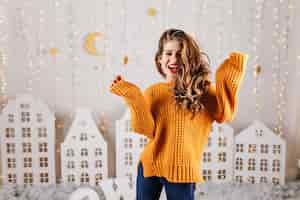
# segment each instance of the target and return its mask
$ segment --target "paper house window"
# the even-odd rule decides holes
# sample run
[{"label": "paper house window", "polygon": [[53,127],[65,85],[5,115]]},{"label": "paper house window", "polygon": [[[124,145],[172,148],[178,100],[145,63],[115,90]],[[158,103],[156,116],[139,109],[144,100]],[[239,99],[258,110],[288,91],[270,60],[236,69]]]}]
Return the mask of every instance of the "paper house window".
[{"label": "paper house window", "polygon": [[7,164],[9,169],[16,168],[16,159],[14,158],[8,158],[8,160]]},{"label": "paper house window", "polygon": [[103,179],[102,174],[101,173],[97,173],[95,176],[95,185],[99,185],[101,180]]},{"label": "paper house window", "polygon": [[95,151],[95,156],[101,156],[102,154],[102,149],[100,148],[96,148]]},{"label": "paper house window", "polygon": [[126,131],[128,132],[132,132],[133,131],[131,125],[131,120],[126,120]]},{"label": "paper house window", "polygon": [[236,158],[235,169],[241,171],[243,170],[243,159],[241,158]]},{"label": "paper house window", "polygon": [[272,182],[274,185],[278,185],[280,181],[279,178],[274,177],[272,178]]},{"label": "paper house window", "polygon": [[260,130],[256,129],[256,135],[259,136],[263,136],[263,130],[261,128]]},{"label": "paper house window", "polygon": [[203,162],[211,162],[211,152],[204,152],[203,155]]},{"label": "paper house window", "polygon": [[40,157],[40,166],[41,168],[45,168],[48,167],[48,157]]},{"label": "paper house window", "polygon": [[260,170],[265,172],[268,171],[268,162],[267,161],[269,160],[265,159],[261,159],[260,166]]},{"label": "paper house window", "polygon": [[222,180],[226,178],[226,170],[224,169],[219,170],[217,172],[217,176],[219,180]]},{"label": "paper house window", "polygon": [[83,160],[82,162],[81,160],[81,168],[88,168],[88,161],[87,160]]},{"label": "paper house window", "polygon": [[48,173],[40,173],[40,183],[48,183],[49,182],[49,178]]},{"label": "paper house window", "polygon": [[133,147],[132,138],[125,137],[124,140],[124,148],[132,148]]},{"label": "paper house window", "polygon": [[24,173],[24,184],[27,185],[32,185],[33,181],[33,174],[31,173]]},{"label": "paper house window", "polygon": [[251,153],[255,153],[256,151],[256,144],[249,144],[248,147],[248,152]]},{"label": "paper house window", "polygon": [[218,162],[226,162],[226,152],[219,152],[218,155]]},{"label": "paper house window", "polygon": [[36,118],[37,122],[41,123],[42,121],[43,123],[43,117],[42,113],[38,113],[36,114],[37,120]]},{"label": "paper house window", "polygon": [[22,144],[23,148],[23,153],[31,153],[32,151],[32,147],[31,143],[27,142],[26,142]]},{"label": "paper house window", "polygon": [[14,154],[15,152],[15,144],[13,143],[7,143],[6,146],[7,151],[5,151],[9,154]]},{"label": "paper house window", "polygon": [[129,166],[133,165],[133,160],[132,153],[130,152],[126,152],[125,157],[125,165],[131,165]]},{"label": "paper house window", "polygon": [[255,177],[253,176],[249,176],[248,179],[248,183],[254,184],[255,182]]},{"label": "paper house window", "polygon": [[30,112],[21,112],[21,122],[25,123],[26,122],[30,122]]},{"label": "paper house window", "polygon": [[25,138],[30,138],[31,136],[31,128],[27,127],[25,128],[24,126],[22,129],[22,137]]},{"label": "paper house window", "polygon": [[273,154],[280,154],[280,149],[281,149],[280,145],[273,145]]},{"label": "paper house window", "polygon": [[30,104],[22,103],[20,105],[21,110],[22,109],[30,109]]},{"label": "paper house window", "polygon": [[147,143],[148,143],[148,139],[146,138],[142,138],[141,136],[140,141],[140,145],[139,143],[140,147],[140,148],[144,148]]},{"label": "paper house window", "polygon": [[87,138],[87,133],[81,133],[80,136],[80,140],[83,141],[87,141],[88,137]]},{"label": "paper house window", "polygon": [[70,183],[74,183],[75,181],[75,175],[71,174],[72,175],[68,175],[67,178],[67,182]]},{"label": "paper house window", "polygon": [[9,123],[13,123],[15,121],[14,118],[14,114],[8,114],[8,121]]},{"label": "paper house window", "polygon": [[243,152],[243,147],[245,146],[242,144],[236,144],[236,152]]},{"label": "paper house window", "polygon": [[38,137],[43,138],[47,137],[47,128],[38,128]]},{"label": "paper house window", "polygon": [[13,128],[6,128],[5,131],[6,129],[5,134],[6,132],[6,138],[14,138],[15,136],[15,129]]},{"label": "paper house window", "polygon": [[66,156],[69,157],[73,157],[74,155],[74,150],[72,149],[67,149],[67,151]]},{"label": "paper house window", "polygon": [[265,176],[261,177],[260,178],[260,183],[267,183],[267,177],[263,177]]},{"label": "paper house window", "polygon": [[255,159],[254,158],[250,158],[248,161],[248,170],[251,171],[255,171],[255,164],[256,166]]},{"label": "paper house window", "polygon": [[102,161],[100,160],[96,160],[95,163],[95,168],[101,168],[102,166]]},{"label": "paper house window", "polygon": [[89,177],[88,173],[82,173],[81,176],[80,181],[82,184],[86,184],[89,183]]},{"label": "paper house window", "polygon": [[8,176],[8,182],[14,184],[16,183],[16,174],[13,174],[9,173]]},{"label": "paper house window", "polygon": [[235,180],[237,183],[242,183],[243,181],[243,180],[242,176],[237,176],[236,175]]},{"label": "paper house window", "polygon": [[203,179],[206,181],[210,181],[212,178],[212,173],[210,169],[204,169],[202,172]]},{"label": "paper house window", "polygon": [[280,160],[273,160],[272,167],[272,171],[275,172],[279,172],[280,170]]},{"label": "paper house window", "polygon": [[75,164],[74,161],[68,161],[67,164],[67,168],[71,169],[75,168]]},{"label": "paper house window", "polygon": [[48,152],[48,143],[39,143],[39,152]]},{"label": "paper house window", "polygon": [[223,136],[219,137],[218,138],[218,146],[221,147],[226,147],[227,143],[227,138]]},{"label": "paper house window", "polygon": [[32,166],[32,158],[30,157],[26,157],[22,160],[24,160],[24,168],[31,168]]},{"label": "paper house window", "polygon": [[81,150],[81,156],[88,156],[88,149],[84,148],[82,149]]},{"label": "paper house window", "polygon": [[211,142],[212,138],[210,136],[208,139],[207,147],[210,147],[211,146]]},{"label": "paper house window", "polygon": [[263,154],[267,154],[268,152],[268,144],[261,144],[261,153]]}]

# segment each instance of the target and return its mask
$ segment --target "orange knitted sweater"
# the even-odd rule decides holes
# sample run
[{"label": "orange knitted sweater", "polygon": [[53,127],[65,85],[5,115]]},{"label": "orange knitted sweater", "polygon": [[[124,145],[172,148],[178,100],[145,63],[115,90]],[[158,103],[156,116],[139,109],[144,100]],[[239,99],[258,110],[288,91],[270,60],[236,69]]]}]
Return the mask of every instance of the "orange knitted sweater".
[{"label": "orange knitted sweater", "polygon": [[214,120],[220,123],[232,120],[237,108],[237,100],[240,84],[243,78],[247,59],[247,55],[237,52],[233,52],[219,67],[216,72],[216,83],[211,85],[209,91],[204,97],[205,110],[198,113],[191,119],[191,112],[178,106],[175,102],[172,91],[173,83],[167,83],[165,82],[157,83],[149,87],[142,93],[139,88],[135,85],[122,79],[111,87],[110,91],[115,94],[123,97],[130,109],[131,113],[131,125],[133,130],[148,137],[149,141],[145,147],[140,157],[144,170],[144,177],[157,176],[165,177],[168,181],[179,183],[203,182],[200,167],[201,167],[202,155],[208,139],[212,124]]}]

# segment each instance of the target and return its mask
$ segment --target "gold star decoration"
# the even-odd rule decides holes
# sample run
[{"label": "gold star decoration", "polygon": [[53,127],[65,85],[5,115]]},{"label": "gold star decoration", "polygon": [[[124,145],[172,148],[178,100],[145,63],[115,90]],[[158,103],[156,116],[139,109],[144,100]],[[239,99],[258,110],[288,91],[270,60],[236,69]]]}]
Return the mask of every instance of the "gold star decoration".
[{"label": "gold star decoration", "polygon": [[255,72],[254,73],[255,77],[259,76],[261,74],[262,70],[262,69],[261,65],[257,65],[255,68]]},{"label": "gold star decoration", "polygon": [[123,57],[123,64],[126,65],[128,64],[128,56],[127,55]]},{"label": "gold star decoration", "polygon": [[157,15],[157,10],[156,9],[151,7],[152,8],[148,8],[147,11],[148,16],[149,16],[153,17]]},{"label": "gold star decoration", "polygon": [[54,48],[50,48],[49,51],[50,55],[52,56],[56,56],[58,52],[58,49],[53,47]]}]

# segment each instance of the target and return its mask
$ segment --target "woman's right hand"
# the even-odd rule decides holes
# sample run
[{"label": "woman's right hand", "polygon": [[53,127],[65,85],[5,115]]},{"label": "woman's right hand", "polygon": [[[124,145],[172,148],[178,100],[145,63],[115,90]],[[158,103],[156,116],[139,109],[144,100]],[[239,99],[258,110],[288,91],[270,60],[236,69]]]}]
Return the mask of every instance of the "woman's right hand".
[{"label": "woman's right hand", "polygon": [[116,84],[121,80],[122,80],[122,77],[119,75],[118,74],[112,82],[111,87],[112,87]]},{"label": "woman's right hand", "polygon": [[124,80],[119,74],[118,76],[116,76],[112,83],[110,87],[110,91],[115,94],[119,96],[129,97],[134,96],[139,92],[140,92],[139,88],[134,84]]}]

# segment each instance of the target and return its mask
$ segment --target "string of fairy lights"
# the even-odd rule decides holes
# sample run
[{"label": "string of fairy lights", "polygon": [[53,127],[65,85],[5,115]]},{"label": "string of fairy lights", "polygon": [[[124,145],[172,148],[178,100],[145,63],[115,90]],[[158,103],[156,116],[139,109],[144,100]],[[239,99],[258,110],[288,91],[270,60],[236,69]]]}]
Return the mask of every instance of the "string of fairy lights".
[{"label": "string of fairy lights", "polygon": [[8,27],[8,15],[7,11],[8,7],[7,1],[1,1],[0,4],[0,26],[2,27],[0,30],[0,113],[2,110],[2,108],[4,108],[7,102],[7,88],[6,73],[6,69],[8,61],[8,55],[7,57],[8,51],[8,31],[7,33]]},{"label": "string of fairy lights", "polygon": [[[288,63],[288,38],[291,24],[290,21],[291,8],[293,8],[293,1],[279,0],[275,7],[273,9],[273,28],[274,26],[273,36],[274,44],[272,45],[272,49],[273,57],[271,67],[272,65],[272,75],[273,85],[272,90],[274,94],[276,102],[275,101],[276,108],[275,108],[277,116],[276,123],[274,130],[278,135],[282,135],[284,131],[284,127],[286,122],[284,117],[286,110],[286,86],[288,75],[287,67]],[[284,23],[279,20],[284,18]],[[284,14],[286,10],[288,10],[288,13]],[[283,18],[281,17],[286,16]]]},{"label": "string of fairy lights", "polygon": [[254,36],[252,39],[252,44],[253,42],[252,49],[253,69],[253,74],[255,81],[255,85],[253,89],[253,93],[255,98],[255,107],[256,113],[258,116],[261,109],[261,98],[260,94],[261,76],[260,76],[262,71],[261,60],[260,56],[261,52],[258,50],[262,49],[260,48],[260,44],[262,43],[261,37],[262,31],[262,25],[265,2],[264,0],[256,0],[255,2],[254,23]]}]

